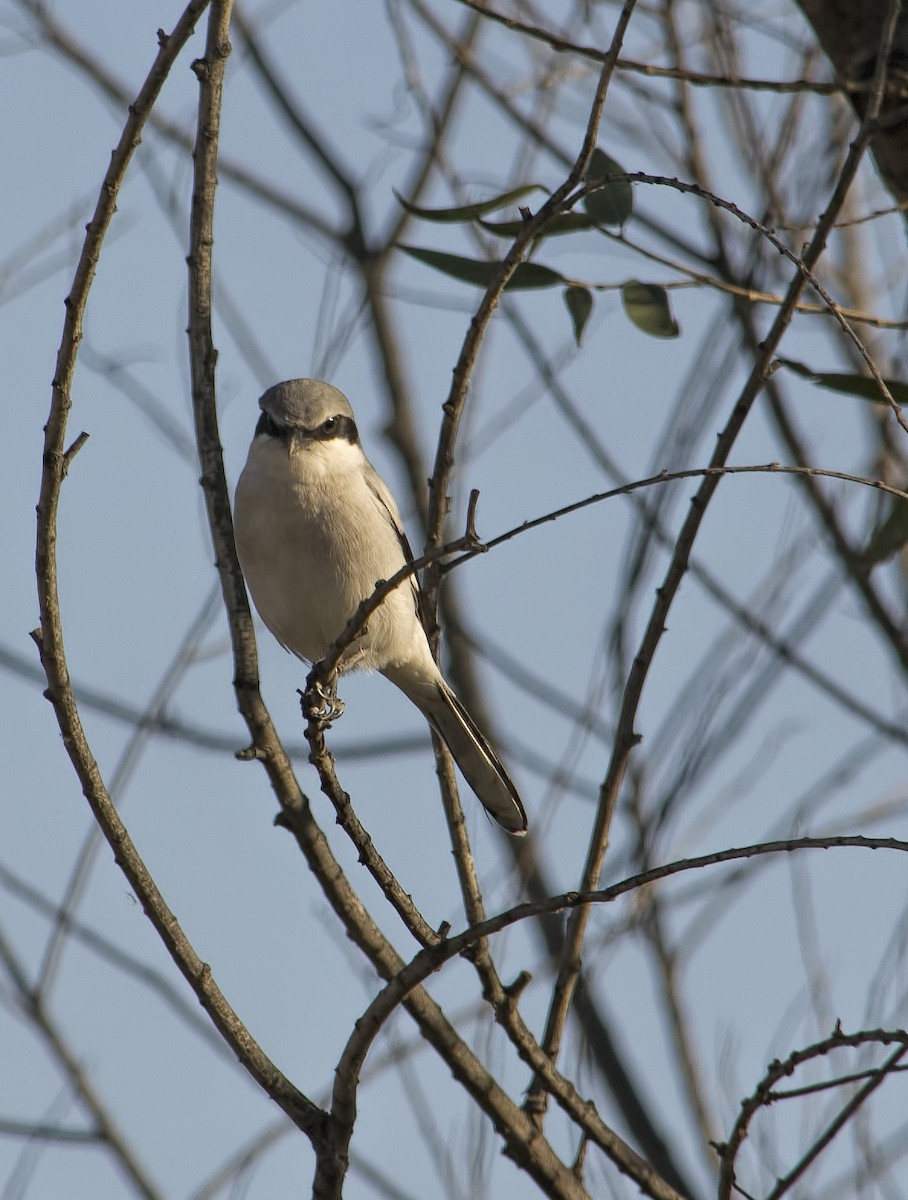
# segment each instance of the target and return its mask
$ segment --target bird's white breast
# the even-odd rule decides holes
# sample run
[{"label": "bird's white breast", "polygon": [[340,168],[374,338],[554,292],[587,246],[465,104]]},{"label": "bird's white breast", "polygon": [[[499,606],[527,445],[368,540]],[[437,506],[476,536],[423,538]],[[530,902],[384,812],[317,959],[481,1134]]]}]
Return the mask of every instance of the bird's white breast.
[{"label": "bird's white breast", "polygon": [[[236,545],[254,603],[266,625],[284,646],[310,662],[321,658],[378,580],[390,578],[404,564],[404,555],[392,521],[397,511],[389,515],[369,481],[372,470],[360,447],[344,439],[280,441],[272,438],[256,437],[236,490]],[[378,668],[429,654],[417,615],[411,586],[404,583],[369,620],[365,637],[358,643],[356,665]]]}]

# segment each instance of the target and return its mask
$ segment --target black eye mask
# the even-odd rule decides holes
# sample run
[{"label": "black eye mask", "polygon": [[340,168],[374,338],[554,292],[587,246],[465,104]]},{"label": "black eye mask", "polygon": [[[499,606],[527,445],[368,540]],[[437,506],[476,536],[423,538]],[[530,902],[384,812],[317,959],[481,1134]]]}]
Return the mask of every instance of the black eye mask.
[{"label": "black eye mask", "polygon": [[256,436],[262,434],[287,442],[295,431],[310,440],[319,441],[342,439],[354,444],[359,442],[358,434],[355,422],[352,417],[342,414],[331,416],[314,429],[304,429],[298,426],[287,426],[279,424],[269,413],[262,411],[255,429]]}]

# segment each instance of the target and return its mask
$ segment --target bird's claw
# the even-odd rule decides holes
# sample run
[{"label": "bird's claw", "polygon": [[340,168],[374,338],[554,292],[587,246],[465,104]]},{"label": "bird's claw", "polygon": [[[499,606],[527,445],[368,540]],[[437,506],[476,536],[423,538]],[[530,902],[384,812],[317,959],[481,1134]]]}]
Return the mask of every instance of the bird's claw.
[{"label": "bird's claw", "polygon": [[325,684],[317,680],[311,683],[302,697],[304,713],[308,718],[316,721],[325,728],[330,727],[333,722],[342,716],[345,710],[345,703],[337,696],[337,683],[335,678],[331,683]]}]

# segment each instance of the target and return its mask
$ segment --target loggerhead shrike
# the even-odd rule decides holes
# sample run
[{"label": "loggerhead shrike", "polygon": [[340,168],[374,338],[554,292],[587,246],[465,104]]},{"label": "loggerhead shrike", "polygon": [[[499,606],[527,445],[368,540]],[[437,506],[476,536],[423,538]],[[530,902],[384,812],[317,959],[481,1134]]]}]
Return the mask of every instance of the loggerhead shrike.
[{"label": "loggerhead shrike", "polygon": [[[350,403],[341,392],[321,380],[295,379],[271,387],[260,399],[261,414],[235,496],[235,533],[238,556],[256,608],[267,627],[284,647],[310,664],[322,659],[363,600],[372,594],[378,581],[390,579],[412,556],[392,494],[363,453]],[[387,596],[341,659],[340,672],[357,668],[376,669],[393,682],[417,706],[444,742],[484,807],[506,831],[518,835],[526,832],[527,818],[516,789],[494,751],[440,673],[434,662],[419,613],[418,584],[414,575]]]}]

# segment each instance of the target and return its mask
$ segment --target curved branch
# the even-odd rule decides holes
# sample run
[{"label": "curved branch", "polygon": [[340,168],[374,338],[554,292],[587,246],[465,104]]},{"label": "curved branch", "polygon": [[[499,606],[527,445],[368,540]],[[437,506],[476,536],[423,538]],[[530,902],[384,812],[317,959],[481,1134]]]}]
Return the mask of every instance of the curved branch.
[{"label": "curved branch", "polygon": [[[404,964],[350,887],[304,797],[260,695],[253,626],[234,545],[232,521],[218,427],[213,378],[215,354],[210,338],[210,214],[204,211],[201,194],[192,201],[199,223],[191,252],[190,341],[193,348],[193,399],[205,498],[232,638],[238,706],[253,736],[253,750],[244,756],[262,761],[281,807],[279,823],[292,832],[309,866],[349,936],[383,978],[391,978]],[[583,1184],[563,1162],[451,1026],[440,1007],[425,992],[417,990],[405,1002],[423,1034],[481,1110],[490,1117],[503,1140],[505,1152],[550,1195],[561,1200],[587,1200]],[[346,1147],[351,1130],[331,1118],[310,1132],[318,1155],[312,1195],[324,1198],[340,1196],[347,1167]],[[196,163],[204,191],[213,183],[213,161],[209,155]]]},{"label": "curved branch", "polygon": [[[552,217],[562,210],[564,203],[581,179],[596,143],[606,95],[627,26],[636,0],[625,0],[618,18],[610,47],[602,67],[581,148],[565,180],[534,215],[526,221],[503,260],[497,277],[488,287],[471,321],[453,372],[451,387],[443,409],[443,417],[430,484],[430,499],[427,533],[427,547],[441,544],[447,507],[447,493],[454,462],[454,449],[469,384],[483,337],[504,290],[534,239]],[[429,571],[426,590],[432,603],[438,581],[438,573]]]},{"label": "curved branch", "polygon": [[838,479],[892,495],[908,503],[908,492],[888,484],[883,481],[834,470],[810,466],[790,466],[771,461],[771,463],[730,466],[724,465],[668,471],[591,495],[526,521],[466,551],[459,557],[441,567],[444,572],[451,570],[480,553],[485,553],[503,543],[552,521],[617,496],[631,494],[642,489],[686,478],[716,479],[723,476],[755,474],[777,474]]},{"label": "curved branch", "polygon": [[[860,95],[872,90],[872,81],[843,78],[836,81],[817,81],[804,79],[782,80],[712,74],[683,68],[651,64],[620,57],[616,64],[618,69],[651,77],[675,80],[695,86],[728,88],[784,94],[802,92],[829,95],[842,93]],[[574,42],[538,25],[533,25],[488,8],[476,0],[457,0],[472,11],[513,31],[542,42],[557,52],[571,53],[595,62],[603,62],[606,54],[598,47]],[[849,50],[853,50],[853,37],[858,30],[866,31],[866,17],[856,14],[852,27],[847,30],[851,40],[846,39]],[[892,83],[887,89],[887,95],[903,99],[908,92],[904,84]],[[805,0],[801,5],[813,22],[810,9],[818,7],[815,1]]]},{"label": "curved branch", "polygon": [[[784,257],[794,265],[824,302],[825,310],[836,320],[863,360],[870,374],[904,431],[908,434],[908,424],[867,349],[847,321],[843,309],[837,304],[812,271],[816,258],[808,265],[807,256],[800,258],[768,227],[733,203],[695,184],[685,182],[674,177],[652,175],[644,172],[629,172],[607,178],[606,182],[611,179],[668,187],[686,194],[695,195],[726,211],[761,235]],[[584,187],[568,202],[573,205],[587,195],[592,188]],[[799,311],[800,305],[796,297],[791,311]],[[776,298],[775,302],[788,305],[788,295],[784,299]],[[829,231],[834,227],[834,220],[829,222]],[[601,182],[597,181],[596,187],[601,187]]]},{"label": "curved branch", "polygon": [[773,1197],[780,1197],[824,1147],[856,1109],[895,1067],[908,1050],[908,1032],[877,1030],[846,1034],[838,1027],[830,1037],[794,1053],[784,1060],[772,1062],[753,1094],[744,1101],[728,1141],[717,1148],[721,1159],[719,1200],[728,1200],[735,1185],[734,1162],[747,1134],[751,1122],[758,1111],[780,1097],[772,1092],[779,1081],[790,1076],[803,1064],[837,1049],[874,1043],[883,1045],[896,1044],[897,1049],[881,1067],[871,1072],[869,1082],[854,1096],[811,1149],[784,1179],[780,1179],[772,1193]]},{"label": "curved branch", "polygon": [[568,910],[613,903],[621,897],[678,875],[726,863],[766,856],[795,853],[800,851],[840,849],[891,850],[908,854],[908,840],[857,835],[831,835],[782,839],[736,847],[675,861],[640,872],[605,888],[584,891],[569,891],[538,901],[527,901],[508,909],[420,951],[388,984],[365,1011],[348,1043],[341,1060],[346,1068],[358,1068],[382,1024],[407,993],[480,939],[489,937],[525,920]]},{"label": "curved branch", "polygon": [[247,1068],[298,1123],[311,1127],[321,1118],[320,1110],[293,1088],[250,1036],[212,978],[209,967],[199,958],[163,899],[115,809],[83,731],[66,663],[58,594],[56,553],[57,519],[61,489],[70,457],[64,450],[67,420],[71,404],[71,387],[86,305],[102,244],[114,212],[119,189],[141,136],[142,129],[174,62],[209,0],[191,0],[170,36],[159,33],[160,48],[154,64],[131,110],[104,179],[94,216],[88,227],[70,293],[54,381],[50,413],[46,428],[38,521],[36,560],[41,625],[35,636],[48,682],[47,695],[53,705],[64,741],[92,811],[120,866],[173,959],[213,1021]]},{"label": "curved branch", "polygon": [[[600,801],[580,886],[587,891],[597,883],[609,838],[610,828],[628,761],[640,738],[633,728],[648,673],[667,624],[668,615],[687,568],[692,549],[705,514],[718,486],[718,477],[706,476],[692,501],[663,582],[657,590],[652,611],[627,680],[622,699],[614,748],[601,790]],[[804,252],[768,334],[755,355],[753,368],[718,439],[710,467],[724,467],[771,367],[772,358],[793,317],[795,308],[812,270],[818,262],[853,181],[866,148],[880,103],[888,45],[884,40],[876,85],[860,130],[852,144],[828,204]],[[562,959],[549,1010],[543,1044],[553,1059],[557,1056],[580,971],[580,957],[589,910],[583,907],[574,912],[568,926]],[[532,1109],[543,1112],[545,1103],[540,1079],[535,1079],[525,1102]]]},{"label": "curved branch", "polygon": [[[840,848],[891,849],[908,853],[908,842],[890,838],[869,838],[858,835],[835,837],[808,837],[755,844],[674,862],[642,872],[607,888],[582,892],[568,892],[540,901],[527,901],[422,950],[388,982],[357,1021],[336,1068],[331,1115],[350,1123],[359,1077],[367,1052],[389,1017],[411,992],[445,964],[491,936],[522,921],[567,910],[588,910],[591,905],[610,903],[627,894],[679,874],[727,862],[764,855],[795,852],[800,850]],[[655,1174],[652,1168],[603,1123],[593,1104],[581,1098],[571,1083],[558,1072],[550,1058],[533,1043],[518,1047],[523,1058],[542,1076],[547,1090],[595,1144],[599,1145],[616,1166],[654,1197],[677,1197],[677,1193]]]}]

